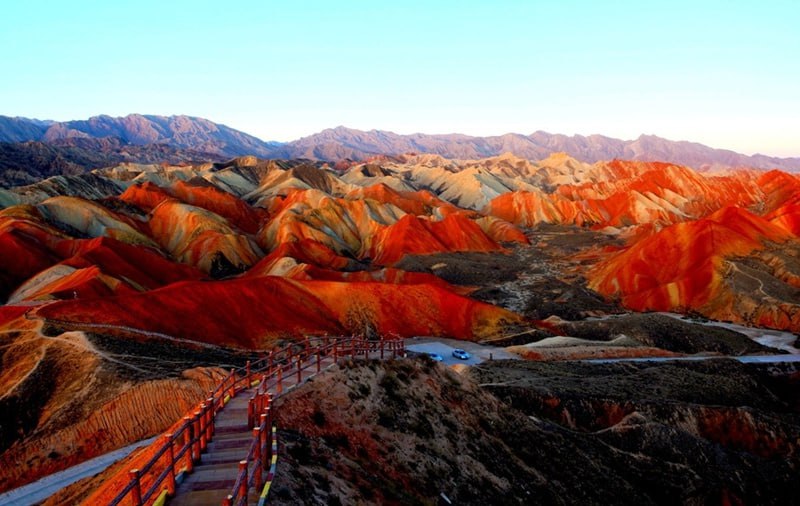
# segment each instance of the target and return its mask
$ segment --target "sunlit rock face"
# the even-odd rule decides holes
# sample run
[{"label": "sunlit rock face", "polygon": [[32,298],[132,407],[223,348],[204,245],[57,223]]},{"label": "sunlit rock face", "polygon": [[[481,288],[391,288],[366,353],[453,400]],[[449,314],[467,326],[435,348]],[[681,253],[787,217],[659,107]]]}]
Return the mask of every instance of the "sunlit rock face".
[{"label": "sunlit rock face", "polygon": [[[520,229],[499,218],[464,209],[422,188],[395,189],[385,184],[356,185],[338,177],[334,172],[308,165],[263,163],[249,159],[238,159],[219,170],[202,165],[193,177],[185,167],[123,166],[102,172],[127,188],[120,195],[92,201],[70,196],[52,196],[34,208],[18,206],[4,210],[8,241],[27,252],[18,256],[26,263],[7,272],[9,302],[64,300],[64,305],[37,308],[30,316],[82,328],[88,324],[118,336],[133,329],[213,344],[253,348],[268,346],[280,337],[298,338],[307,333],[360,332],[367,328],[380,334],[430,334],[472,339],[494,335],[504,326],[522,321],[516,314],[463,297],[469,290],[453,286],[430,274],[386,269],[408,255],[478,251],[505,252],[503,244],[528,243]],[[32,229],[18,238],[15,230]],[[212,278],[233,278],[222,282],[209,282]],[[231,193],[232,185],[243,190]]]},{"label": "sunlit rock face", "polygon": [[670,226],[609,257],[589,272],[590,287],[608,296],[620,298],[624,305],[636,310],[684,311],[695,310],[719,320],[731,320],[777,328],[796,329],[800,323],[800,308],[791,293],[785,300],[775,299],[781,294],[775,287],[800,288],[800,279],[791,266],[799,251],[795,235],[778,225],[739,208],[729,207],[699,220]]},{"label": "sunlit rock face", "polygon": [[[365,281],[343,277],[338,281],[294,280],[273,275],[212,283],[202,282],[184,283],[148,293],[127,294],[95,300],[72,300],[46,306],[35,311],[35,317],[47,321],[66,322],[79,328],[101,328],[113,334],[128,334],[130,328],[212,344],[256,349],[272,347],[278,338],[300,338],[307,333],[324,333],[335,335],[363,331],[368,325],[383,334],[404,336],[425,335],[459,336],[464,339],[489,338],[500,332],[504,325],[522,322],[521,318],[511,312],[458,295],[440,283],[433,283],[423,277],[414,279],[423,283],[403,283],[401,278],[388,276],[370,278]],[[192,314],[193,325],[186,326],[185,314]]]},{"label": "sunlit rock face", "polygon": [[[739,294],[749,275],[732,259],[750,256],[780,282],[792,284],[798,275],[790,258],[775,252],[774,244],[793,244],[799,229],[800,181],[790,173],[746,170],[709,173],[667,163],[617,160],[587,164],[557,152],[537,162],[506,154],[480,160],[451,160],[432,154],[377,157],[366,163],[351,163],[340,173],[320,163],[267,161],[245,156],[223,164],[168,166],[126,164],[82,176],[39,184],[41,194],[7,192],[16,199],[29,199],[35,206],[13,205],[2,212],[3,270],[3,296],[14,302],[131,295],[185,280],[275,276],[302,281],[355,279],[332,276],[331,271],[371,271],[393,266],[407,256],[462,252],[503,252],[511,245],[529,244],[523,228],[551,224],[594,228],[627,240],[625,251],[600,253],[601,264],[586,270],[592,288],[634,309],[691,310],[790,327],[794,319],[791,299],[776,304],[757,294]],[[765,235],[753,236],[736,232],[747,220],[764,220]],[[383,276],[365,275],[358,280],[383,280]],[[86,191],[98,177],[104,182]]]},{"label": "sunlit rock face", "polygon": [[[800,331],[800,210],[800,181],[792,174],[748,170],[708,173],[672,164],[617,160],[588,164],[558,153],[535,162],[506,154],[479,160],[452,160],[433,154],[376,157],[364,163],[350,161],[332,166],[320,162],[261,160],[251,157],[197,165],[122,165],[2,191],[0,206],[0,277],[2,361],[0,400],[14,415],[3,430],[0,458],[9,463],[29,451],[28,471],[0,472],[3,488],[166,429],[178,412],[199,399],[216,373],[210,366],[235,359],[213,354],[260,350],[310,335],[439,336],[465,340],[494,339],[533,329],[559,330],[516,299],[527,291],[564,290],[550,299],[554,305],[568,304],[571,297],[594,297],[593,306],[700,313],[713,318]],[[511,299],[492,298],[503,275],[516,283]],[[70,459],[51,459],[41,452],[58,437]],[[164,350],[177,350],[169,370],[150,370]],[[106,427],[148,415],[139,432]],[[664,352],[656,345],[623,350],[626,356],[646,356]],[[178,406],[166,409],[167,400],[154,393],[168,389],[177,392]],[[540,262],[530,271],[501,270],[527,261]],[[559,278],[548,286],[530,282],[542,273]],[[540,255],[557,244],[566,244],[559,258]],[[546,356],[541,350],[527,347],[519,353],[531,359]],[[718,414],[696,421],[709,432]],[[92,436],[108,430],[108,444],[98,444]],[[74,398],[89,406],[77,410]],[[623,356],[616,347],[607,356]]]},{"label": "sunlit rock face", "polygon": [[[24,306],[4,306],[0,311],[0,334],[3,344],[0,380],[2,419],[0,426],[0,491],[13,488],[138,440],[160,433],[180,417],[208,391],[224,373],[220,369],[185,367],[180,359],[166,368],[146,356],[152,353],[143,343],[119,341],[112,345],[106,340],[79,331],[61,331],[25,314],[32,308]],[[177,357],[184,352],[175,349]]]},{"label": "sunlit rock face", "polygon": [[765,192],[751,172],[739,172],[724,176],[705,176],[685,167],[660,163],[626,162],[616,160],[608,163],[599,162],[585,172],[586,180],[553,187],[553,192],[537,189],[503,194],[492,200],[486,208],[487,212],[517,224],[531,226],[541,223],[553,223],[583,225],[599,227],[627,227],[652,223],[664,225],[700,218],[726,206],[752,207],[762,202]]}]

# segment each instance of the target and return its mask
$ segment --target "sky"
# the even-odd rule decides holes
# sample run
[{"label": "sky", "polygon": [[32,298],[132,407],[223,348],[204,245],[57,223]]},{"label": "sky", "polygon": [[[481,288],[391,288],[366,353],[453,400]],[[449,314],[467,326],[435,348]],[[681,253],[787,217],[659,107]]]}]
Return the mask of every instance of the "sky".
[{"label": "sky", "polygon": [[208,118],[268,140],[287,141],[338,125],[403,133],[529,134],[537,130],[567,134],[601,134],[628,140],[648,133],[675,140],[689,140],[750,154],[758,152],[778,156],[800,156],[800,1],[708,1],[632,2],[507,0],[483,1],[271,1],[84,1],[10,0],[3,2],[0,24],[1,59],[0,114],[59,120],[84,119],[97,114],[184,114]]}]

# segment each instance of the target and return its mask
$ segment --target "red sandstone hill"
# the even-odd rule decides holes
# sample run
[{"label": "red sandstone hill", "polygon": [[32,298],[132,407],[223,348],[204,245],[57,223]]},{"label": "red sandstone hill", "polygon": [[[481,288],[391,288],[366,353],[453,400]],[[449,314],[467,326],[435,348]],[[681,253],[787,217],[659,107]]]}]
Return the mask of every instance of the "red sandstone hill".
[{"label": "red sandstone hill", "polygon": [[20,486],[88,459],[160,433],[179,418],[212,388],[224,372],[218,369],[195,368],[187,350],[159,350],[160,364],[146,348],[118,346],[119,354],[110,353],[107,345],[81,332],[62,332],[50,337],[42,335],[41,322],[27,319],[24,315],[31,307],[0,307],[0,341],[4,345],[0,354],[3,365],[0,376],[0,492]]},{"label": "red sandstone hill", "polygon": [[[496,335],[508,324],[521,323],[521,318],[510,312],[457,295],[437,283],[409,284],[404,283],[349,281],[306,281],[268,276],[216,282],[181,282],[162,289],[139,294],[127,294],[95,300],[68,300],[41,307],[31,313],[31,317],[50,322],[60,327],[82,329],[135,338],[154,334],[212,344],[257,349],[269,348],[280,338],[299,338],[307,334],[329,334],[362,333],[367,326],[380,334],[405,336],[424,335],[458,336],[463,339],[487,338]],[[413,281],[425,281],[424,277]]]},{"label": "red sandstone hill", "polygon": [[611,180],[559,186],[555,192],[549,194],[537,189],[505,193],[495,198],[486,206],[486,212],[511,222],[526,226],[544,223],[587,225],[598,227],[626,227],[651,223],[670,224],[703,217],[725,206],[749,208],[761,203],[769,190],[748,173],[743,172],[725,176],[704,176],[688,168],[661,163],[626,162],[616,161],[597,165],[597,171],[601,168],[610,172]]},{"label": "red sandstone hill", "polygon": [[[472,162],[456,162],[432,155],[379,158],[368,164],[354,165],[341,175],[308,164],[263,162],[242,158],[223,166],[121,167],[102,171],[108,198],[92,201],[69,195],[71,188],[44,185],[18,194],[36,205],[11,206],[0,214],[0,240],[5,244],[0,275],[4,294],[16,301],[91,298],[140,293],[182,281],[243,275],[248,278],[278,275],[293,279],[382,280],[381,268],[393,266],[406,256],[464,252],[504,252],[503,243],[527,244],[528,238],[514,225],[571,224],[601,228],[628,240],[630,247],[619,259],[653,250],[663,255],[683,244],[700,259],[686,266],[684,257],[653,274],[632,261],[609,259],[607,265],[621,265],[611,286],[601,265],[592,274],[592,286],[634,308],[655,307],[699,309],[713,290],[711,273],[721,269],[718,259],[730,257],[724,245],[701,246],[706,237],[719,237],[718,227],[731,227],[719,210],[729,207],[750,211],[791,235],[797,234],[800,183],[796,177],[777,171],[759,174],[747,170],[714,176],[667,163],[616,160],[587,165],[560,154],[537,164],[508,155]],[[792,280],[787,264],[766,247],[736,254],[759,256],[781,280]],[[499,193],[482,212],[461,209],[453,202],[473,205]],[[685,223],[688,236],[672,237],[668,225]],[[360,277],[340,277],[331,271],[365,271]],[[118,185],[127,189],[119,195],[112,195]]]},{"label": "red sandstone hill", "polygon": [[800,322],[796,301],[783,302],[779,291],[780,285],[800,287],[799,280],[780,269],[780,253],[789,253],[799,247],[796,236],[779,226],[739,208],[727,207],[701,220],[673,225],[642,239],[623,251],[612,255],[589,272],[589,287],[605,295],[619,298],[625,306],[638,311],[680,311],[695,310],[713,318],[725,320],[733,319],[778,328],[796,328]]},{"label": "red sandstone hill", "polygon": [[[337,173],[321,165],[240,158],[225,164],[163,166],[125,165],[82,176],[50,180],[0,193],[0,296],[11,304],[1,307],[0,408],[9,416],[0,426],[0,464],[17,462],[30,452],[28,471],[1,464],[0,488],[55,470],[60,465],[48,457],[48,444],[67,456],[58,462],[73,463],[132,441],[121,429],[132,418],[143,427],[136,438],[166,429],[175,415],[153,391],[176,389],[184,407],[201,395],[214,372],[193,367],[228,362],[219,347],[255,350],[310,334],[432,335],[475,340],[503,335],[509,325],[530,326],[520,314],[470,298],[469,294],[522,310],[531,310],[496,296],[499,280],[510,278],[514,291],[559,292],[548,299],[559,305],[584,294],[586,285],[634,310],[696,311],[715,318],[800,331],[800,244],[800,179],[782,172],[744,171],[713,175],[670,164],[618,161],[585,164],[559,154],[537,163],[507,155],[478,161],[453,161],[434,154],[380,158]],[[561,241],[564,260],[541,254]],[[99,431],[110,433],[107,443],[95,444]],[[506,264],[532,264],[504,272]],[[602,228],[602,234],[573,227]]]}]

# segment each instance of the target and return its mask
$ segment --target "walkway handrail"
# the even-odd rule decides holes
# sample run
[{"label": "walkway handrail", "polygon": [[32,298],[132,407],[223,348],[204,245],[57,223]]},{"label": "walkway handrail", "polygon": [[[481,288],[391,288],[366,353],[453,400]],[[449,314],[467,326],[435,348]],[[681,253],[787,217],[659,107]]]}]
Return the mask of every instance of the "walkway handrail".
[{"label": "walkway handrail", "polygon": [[170,496],[175,493],[178,476],[184,472],[191,472],[214,435],[216,414],[239,392],[259,385],[248,405],[248,425],[253,431],[253,440],[246,458],[239,463],[240,469],[235,486],[223,504],[247,504],[247,489],[255,488],[258,492],[262,485],[262,472],[269,467],[272,457],[272,433],[274,422],[274,412],[269,388],[275,387],[278,395],[283,393],[283,379],[286,374],[297,373],[298,385],[304,371],[314,366],[320,372],[322,357],[333,356],[334,362],[343,357],[369,357],[371,353],[380,353],[380,359],[390,352],[394,358],[403,353],[404,345],[402,339],[394,339],[375,341],[352,337],[309,337],[303,342],[290,344],[269,351],[264,358],[232,370],[209,392],[208,397],[186,413],[181,424],[170,433],[165,434],[150,446],[154,451],[153,455],[141,468],[129,470],[129,481],[109,503],[113,506],[120,505],[127,497],[133,506],[151,505],[165,493]]},{"label": "walkway handrail", "polygon": [[214,433],[214,421],[216,414],[226,402],[226,397],[237,387],[236,370],[232,370],[219,383],[215,389],[209,393],[209,397],[187,413],[182,422],[172,433],[168,433],[151,445],[155,450],[153,456],[139,469],[129,470],[130,481],[108,504],[119,505],[126,497],[130,497],[130,503],[136,506],[153,503],[158,496],[165,481],[168,493],[175,493],[176,479],[181,472],[191,472],[195,462],[199,460],[201,452],[205,450]]},{"label": "walkway handrail", "polygon": [[248,490],[252,487],[260,495],[263,482],[262,473],[268,470],[272,459],[271,435],[274,415],[273,396],[269,393],[270,387],[276,387],[276,397],[283,393],[282,382],[284,373],[297,374],[296,386],[302,382],[302,372],[315,366],[317,373],[321,371],[322,357],[331,355],[335,364],[339,357],[349,356],[353,358],[363,357],[368,359],[371,353],[378,353],[382,360],[388,352],[395,358],[404,352],[404,341],[400,339],[373,341],[352,337],[346,338],[326,339],[324,343],[315,347],[307,346],[293,357],[294,363],[289,359],[286,364],[281,363],[275,366],[270,362],[267,372],[263,374],[255,393],[248,402],[248,427],[253,428],[253,437],[249,451],[245,459],[239,462],[239,474],[230,494],[222,501],[223,506],[247,506]]},{"label": "walkway handrail", "polygon": [[[217,412],[222,409],[229,399],[235,396],[238,391],[249,387],[253,372],[263,369],[267,361],[266,357],[253,363],[248,361],[245,367],[231,370],[209,393],[209,397],[183,416],[183,423],[171,433],[153,443],[149,448],[156,448],[153,455],[141,468],[129,470],[130,482],[108,503],[113,506],[119,505],[129,496],[131,505],[140,506],[153,503],[160,494],[159,490],[166,490],[169,495],[175,492],[177,476],[183,472],[192,472],[195,462],[199,461],[201,452],[205,450],[214,433],[214,422]],[[293,346],[288,345],[277,351],[282,351]],[[168,460],[163,458],[169,453]],[[166,480],[166,489],[162,488]]]}]

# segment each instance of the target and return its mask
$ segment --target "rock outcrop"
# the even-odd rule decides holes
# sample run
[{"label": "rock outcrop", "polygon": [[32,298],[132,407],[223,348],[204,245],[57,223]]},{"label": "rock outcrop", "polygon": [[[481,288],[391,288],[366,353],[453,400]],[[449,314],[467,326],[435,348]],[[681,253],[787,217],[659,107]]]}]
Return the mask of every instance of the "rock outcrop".
[{"label": "rock outcrop", "polygon": [[679,502],[722,503],[779,503],[792,500],[799,466],[796,380],[785,373],[772,377],[766,370],[725,361],[675,364],[538,364],[515,361],[490,361],[462,376],[426,360],[346,364],[278,400],[279,439],[285,448],[280,469],[269,493],[272,504],[323,503],[428,503],[444,496],[460,504],[603,503],[613,497],[641,503]]}]

